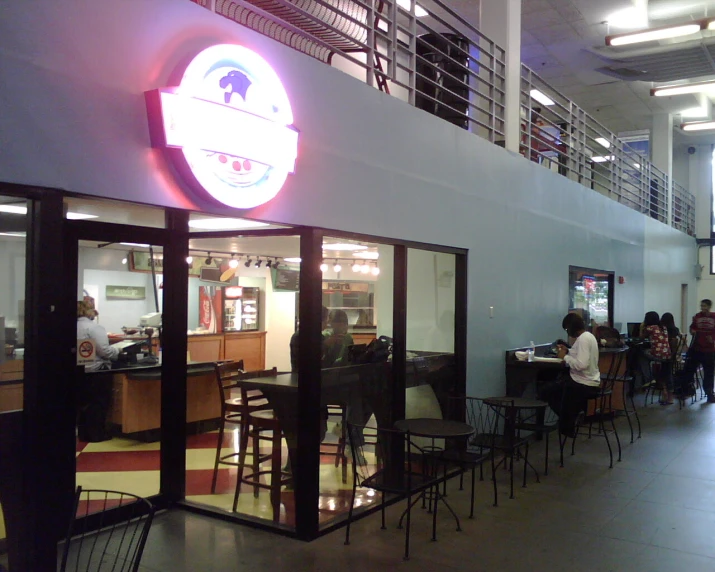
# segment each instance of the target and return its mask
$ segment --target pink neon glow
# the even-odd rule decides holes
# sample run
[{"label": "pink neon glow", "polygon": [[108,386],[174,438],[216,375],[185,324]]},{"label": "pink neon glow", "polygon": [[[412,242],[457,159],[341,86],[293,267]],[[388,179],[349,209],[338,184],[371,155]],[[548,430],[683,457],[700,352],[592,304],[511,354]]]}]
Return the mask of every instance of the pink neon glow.
[{"label": "pink neon glow", "polygon": [[278,76],[263,58],[242,46],[230,45],[217,45],[202,51],[189,63],[179,87],[160,91],[159,95],[165,145],[180,150],[196,181],[213,197],[228,206],[239,208],[251,208],[267,202],[279,192],[289,174],[295,171],[298,147],[298,131],[292,126],[293,116],[287,94]]}]

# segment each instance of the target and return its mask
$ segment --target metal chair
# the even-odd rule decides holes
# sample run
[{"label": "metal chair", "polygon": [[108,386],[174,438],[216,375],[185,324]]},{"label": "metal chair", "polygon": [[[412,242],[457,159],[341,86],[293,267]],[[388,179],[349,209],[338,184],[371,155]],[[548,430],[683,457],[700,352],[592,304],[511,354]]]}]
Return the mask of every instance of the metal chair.
[{"label": "metal chair", "polygon": [[[588,401],[585,415],[582,420],[577,420],[576,429],[572,438],[571,454],[575,456],[575,444],[577,435],[580,434],[580,427],[589,423],[588,438],[592,438],[594,422],[597,424],[597,436],[604,436],[608,447],[610,460],[609,468],[613,468],[613,452],[608,433],[613,432],[615,436],[618,448],[618,461],[621,461],[622,453],[620,440],[615,422],[617,411],[613,406],[614,387],[626,352],[625,350],[614,354],[608,374],[601,376],[601,383],[596,395]],[[564,439],[561,448],[561,462],[563,467],[563,450],[566,440]],[[605,421],[610,421],[611,429],[606,429]],[[592,412],[589,412],[588,404],[592,405]]]},{"label": "metal chair", "polygon": [[518,431],[524,431],[539,434],[544,436],[545,442],[544,476],[548,476],[549,456],[549,438],[551,433],[558,430],[559,426],[558,417],[554,411],[547,407],[545,411],[540,408],[544,413],[541,416],[538,409],[521,409],[518,413],[517,422],[515,426]]},{"label": "metal chair", "polygon": [[[437,477],[422,471],[421,461],[423,451],[412,442],[409,432],[376,428],[377,437],[375,446],[368,446],[354,436],[360,434],[364,427],[347,422],[347,432],[353,460],[353,484],[351,501],[347,522],[345,544],[350,545],[350,532],[354,511],[356,492],[358,487],[368,488],[381,492],[381,528],[385,530],[385,496],[388,494],[406,498],[407,503],[406,516],[404,559],[408,561],[411,523],[410,518],[413,503],[413,496],[438,485],[441,480]],[[436,529],[436,506],[433,515],[433,536]]]},{"label": "metal chair", "polygon": [[[526,488],[526,479],[528,460],[529,442],[527,438],[520,437],[515,427],[515,423],[518,413],[513,401],[508,397],[493,399],[470,398],[472,410],[468,418],[468,423],[475,428],[475,433],[470,440],[470,446],[481,452],[489,451],[491,456],[492,472],[492,478],[494,490],[494,506],[498,506],[496,474],[497,470],[503,463],[506,469],[508,462],[510,474],[510,499],[514,499],[514,460],[521,455],[521,448],[525,449],[523,456],[524,461],[523,482],[522,486]],[[503,454],[503,458],[496,464],[496,453]],[[480,464],[480,478],[483,479],[483,472]]]},{"label": "metal chair", "polygon": [[63,549],[60,572],[75,571],[95,571],[136,572],[139,568],[144,549],[155,511],[155,507],[147,500],[132,494],[106,490],[84,490],[79,486],[76,491],[71,518]]}]

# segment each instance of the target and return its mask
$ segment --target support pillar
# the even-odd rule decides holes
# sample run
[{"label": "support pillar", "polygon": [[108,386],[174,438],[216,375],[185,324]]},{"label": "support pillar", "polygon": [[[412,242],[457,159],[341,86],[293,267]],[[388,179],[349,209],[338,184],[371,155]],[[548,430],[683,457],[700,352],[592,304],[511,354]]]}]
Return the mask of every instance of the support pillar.
[{"label": "support pillar", "polygon": [[521,0],[482,0],[480,7],[480,31],[505,50],[505,62],[506,74],[505,89],[506,93],[505,102],[505,148],[516,153],[519,153],[520,135],[521,63]]},{"label": "support pillar", "polygon": [[667,177],[666,189],[667,205],[667,213],[666,220],[668,225],[672,225],[672,188],[673,144],[673,118],[672,114],[662,113],[653,115],[652,127],[650,139],[651,161],[653,165],[665,173]]}]

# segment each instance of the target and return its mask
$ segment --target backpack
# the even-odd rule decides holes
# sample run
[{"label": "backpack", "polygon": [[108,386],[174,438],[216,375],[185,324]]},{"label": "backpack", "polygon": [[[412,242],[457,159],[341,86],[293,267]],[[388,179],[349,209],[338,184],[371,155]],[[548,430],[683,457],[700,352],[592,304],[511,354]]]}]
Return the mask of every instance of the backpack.
[{"label": "backpack", "polygon": [[359,363],[375,363],[386,362],[392,352],[392,339],[383,335],[371,341],[368,345],[364,352],[359,358]]}]

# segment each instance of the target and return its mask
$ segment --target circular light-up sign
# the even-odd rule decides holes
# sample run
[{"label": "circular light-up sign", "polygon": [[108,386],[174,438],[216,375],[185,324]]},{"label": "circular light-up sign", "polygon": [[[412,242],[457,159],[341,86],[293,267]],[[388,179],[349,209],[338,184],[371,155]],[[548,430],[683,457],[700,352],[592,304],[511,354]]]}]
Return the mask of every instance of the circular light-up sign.
[{"label": "circular light-up sign", "polygon": [[277,195],[289,174],[294,172],[297,155],[298,131],[292,126],[293,116],[288,96],[277,74],[263,58],[254,52],[238,45],[216,45],[201,51],[189,64],[178,87],[155,90],[145,94],[148,108],[153,146],[166,148],[179,169],[193,187],[227,206],[245,209],[263,204]]}]

